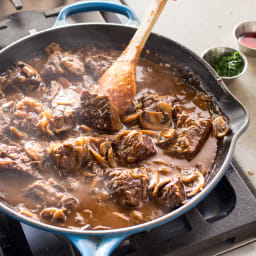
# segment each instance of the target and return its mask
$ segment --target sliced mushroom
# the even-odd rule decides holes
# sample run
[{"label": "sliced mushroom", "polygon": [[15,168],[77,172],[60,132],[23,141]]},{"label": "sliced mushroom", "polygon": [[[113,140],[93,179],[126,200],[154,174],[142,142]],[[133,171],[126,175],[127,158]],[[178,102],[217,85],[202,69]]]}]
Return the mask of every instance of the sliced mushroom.
[{"label": "sliced mushroom", "polygon": [[183,169],[181,172],[181,179],[183,183],[187,183],[186,184],[191,182],[195,180],[198,176],[195,170],[193,169]]},{"label": "sliced mushroom", "polygon": [[106,141],[100,144],[100,154],[105,157],[108,151],[111,146],[111,143],[107,141]]},{"label": "sliced mushroom", "polygon": [[172,113],[173,109],[168,103],[164,102],[160,102],[158,105],[158,110],[160,111],[144,111],[140,113],[139,118],[140,125],[144,128],[154,130],[162,130],[166,128],[169,128],[172,122]]},{"label": "sliced mushroom", "polygon": [[166,129],[161,132],[160,135],[160,136],[157,142],[157,145],[161,147],[166,147],[170,145],[177,137],[177,133],[176,129],[172,128],[168,129]]},{"label": "sliced mushroom", "polygon": [[89,150],[92,154],[97,162],[103,167],[106,167],[107,165],[107,163],[105,159],[97,152],[93,149],[91,148],[89,148]]},{"label": "sliced mushroom", "polygon": [[202,172],[203,177],[204,175],[204,178],[207,173],[207,171],[205,167],[200,163],[199,163],[195,165],[195,169],[196,167],[201,174]]},{"label": "sliced mushroom", "polygon": [[132,216],[140,221],[143,221],[144,217],[143,218],[143,213],[142,212],[137,210],[133,210],[132,212]]},{"label": "sliced mushroom", "polygon": [[43,112],[39,114],[39,120],[37,126],[38,127],[44,132],[51,136],[55,135],[54,134],[52,130],[51,129],[52,112],[49,110],[44,110]]},{"label": "sliced mushroom", "polygon": [[228,134],[231,128],[228,124],[228,123],[227,119],[223,116],[219,116],[213,120],[213,135],[217,138],[222,138]]},{"label": "sliced mushroom", "polygon": [[92,171],[86,170],[81,172],[83,173],[82,174],[84,177],[91,178],[96,176],[96,174],[91,172]]},{"label": "sliced mushroom", "polygon": [[83,124],[79,127],[85,132],[90,132],[93,130],[91,128]]},{"label": "sliced mushroom", "polygon": [[111,168],[116,168],[117,166],[116,162],[115,161],[112,147],[111,146],[108,150],[108,162]]},{"label": "sliced mushroom", "polygon": [[19,61],[18,60],[17,65],[22,68],[22,70],[24,73],[26,77],[30,77],[32,82],[36,82],[40,83],[42,79],[40,74],[39,73],[35,68],[28,64],[21,61]]},{"label": "sliced mushroom", "polygon": [[86,209],[84,210],[83,211],[83,215],[86,219],[87,221],[93,217],[93,212],[91,210],[87,209]]},{"label": "sliced mushroom", "polygon": [[128,130],[124,130],[120,132],[116,135],[115,139],[116,141],[120,139],[120,138],[129,134],[131,132]]},{"label": "sliced mushroom", "polygon": [[161,112],[166,113],[170,116],[171,119],[172,115],[173,109],[167,102],[161,102],[158,104],[158,108]]},{"label": "sliced mushroom", "polygon": [[94,227],[93,226],[92,230],[107,230],[112,229],[108,226],[98,225]]},{"label": "sliced mushroom", "polygon": [[172,119],[170,115],[166,113],[160,112],[143,111],[139,116],[139,121],[141,126],[146,129],[157,130],[162,130],[166,128],[169,128],[172,122]]},{"label": "sliced mushroom", "polygon": [[186,193],[188,197],[191,197],[198,193],[204,186],[205,182],[204,176],[200,172],[196,171],[194,172],[196,176],[196,177],[193,181],[191,185],[191,188],[190,186],[186,186],[186,192],[188,193]]},{"label": "sliced mushroom", "polygon": [[124,214],[119,212],[113,212],[112,214],[122,220],[129,222],[130,220],[131,219]]},{"label": "sliced mushroom", "polygon": [[83,230],[86,230],[90,228],[90,224],[87,224],[83,226],[79,229]]},{"label": "sliced mushroom", "polygon": [[55,222],[65,222],[67,218],[64,212],[64,209],[58,209],[54,214],[52,219],[54,223]]},{"label": "sliced mushroom", "polygon": [[52,207],[50,208],[46,208],[41,211],[40,216],[43,218],[48,219],[55,223],[56,222],[65,222],[67,218],[64,212],[64,209],[54,208],[56,207]]},{"label": "sliced mushroom", "polygon": [[19,204],[18,206],[17,204],[17,209],[20,214],[21,212],[21,214],[31,218],[37,218],[37,216],[30,210],[26,207],[25,208],[24,204]]},{"label": "sliced mushroom", "polygon": [[122,122],[126,123],[130,123],[136,121],[139,117],[139,116],[142,111],[140,110],[139,110],[134,113],[127,115],[123,116],[122,118]]},{"label": "sliced mushroom", "polygon": [[159,182],[159,174],[157,170],[153,170],[151,173],[150,178],[150,182],[148,186],[149,191],[150,190],[154,188]]},{"label": "sliced mushroom", "polygon": [[171,178],[169,177],[165,177],[167,178],[163,179],[159,182],[157,184],[154,188],[153,192],[152,193],[153,196],[156,197],[159,190],[159,189],[171,181]]},{"label": "sliced mushroom", "polygon": [[153,131],[149,130],[141,130],[139,131],[145,134],[149,135],[153,137],[157,137],[158,136],[158,132]]},{"label": "sliced mushroom", "polygon": [[16,127],[12,126],[11,125],[10,130],[17,138],[24,138],[25,136],[25,134],[18,130]]}]

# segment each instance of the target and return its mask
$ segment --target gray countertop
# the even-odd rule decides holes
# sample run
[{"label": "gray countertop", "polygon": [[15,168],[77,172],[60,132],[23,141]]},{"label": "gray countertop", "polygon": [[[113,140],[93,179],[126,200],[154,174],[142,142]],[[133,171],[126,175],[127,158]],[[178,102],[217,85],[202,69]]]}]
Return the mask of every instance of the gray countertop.
[{"label": "gray countertop", "polygon": [[[256,0],[200,0],[183,0],[173,1],[169,0],[154,29],[154,31],[181,43],[192,50],[199,55],[207,48],[215,46],[226,46],[238,48],[236,41],[233,36],[233,27],[241,21],[252,20],[256,20]],[[248,63],[248,68],[245,74],[227,86],[232,93],[242,102],[249,112],[251,120],[250,126],[244,135],[238,140],[234,156],[243,169],[248,182],[256,189],[256,159],[255,155],[256,141],[255,127],[256,127],[256,71],[256,57],[247,57]],[[126,2],[136,13],[139,19],[142,19],[146,9],[150,2],[149,0],[127,0]],[[236,256],[240,255],[247,256],[251,256],[256,255],[256,242],[229,253],[224,256]],[[248,175],[248,171],[254,171],[254,175]]]}]

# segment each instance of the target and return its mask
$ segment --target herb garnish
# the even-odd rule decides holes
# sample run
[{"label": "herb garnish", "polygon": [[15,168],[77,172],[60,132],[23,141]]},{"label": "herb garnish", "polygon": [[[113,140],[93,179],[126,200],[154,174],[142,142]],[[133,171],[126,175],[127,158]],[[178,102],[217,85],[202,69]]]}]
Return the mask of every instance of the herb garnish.
[{"label": "herb garnish", "polygon": [[224,55],[220,57],[213,57],[210,61],[211,66],[212,66],[219,75],[223,77],[231,77],[237,75],[242,72],[244,66],[244,62],[241,55],[236,51],[237,52],[233,52],[227,53]]}]

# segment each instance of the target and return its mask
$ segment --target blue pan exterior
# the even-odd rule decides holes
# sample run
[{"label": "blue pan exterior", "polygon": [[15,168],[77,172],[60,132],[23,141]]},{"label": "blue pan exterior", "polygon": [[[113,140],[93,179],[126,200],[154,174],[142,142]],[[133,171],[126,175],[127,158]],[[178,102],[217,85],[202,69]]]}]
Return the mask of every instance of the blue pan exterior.
[{"label": "blue pan exterior", "polygon": [[[232,131],[223,141],[218,148],[218,152],[213,167],[214,175],[204,189],[186,204],[158,219],[139,225],[120,229],[96,231],[90,231],[71,230],[42,223],[22,215],[16,212],[11,208],[0,202],[0,209],[7,214],[22,222],[47,231],[57,233],[66,237],[78,248],[82,255],[92,256],[95,255],[109,255],[123,239],[132,234],[156,227],[166,223],[180,216],[194,207],[209,194],[218,183],[223,176],[231,161],[236,142],[243,132],[245,132],[249,124],[249,117],[247,111],[229,91],[223,82],[210,66],[204,61],[192,52],[181,45],[173,41],[158,35],[152,33],[145,47],[152,52],[156,52],[163,58],[163,62],[170,62],[174,61],[178,64],[188,66],[198,77],[202,82],[204,90],[215,96],[216,100],[224,114],[228,117],[231,125]],[[88,46],[109,47],[123,50],[129,41],[135,31],[134,27],[124,25],[106,24],[86,24],[64,25],[67,16],[80,12],[96,10],[114,11],[126,15],[129,19],[129,24],[138,24],[136,17],[130,9],[124,6],[110,3],[98,2],[86,2],[72,5],[61,11],[55,25],[55,27],[25,38],[21,39],[0,51],[0,72],[4,71],[18,59],[25,59],[41,51],[48,44],[53,41],[58,42],[68,48],[78,48],[84,46]]]}]

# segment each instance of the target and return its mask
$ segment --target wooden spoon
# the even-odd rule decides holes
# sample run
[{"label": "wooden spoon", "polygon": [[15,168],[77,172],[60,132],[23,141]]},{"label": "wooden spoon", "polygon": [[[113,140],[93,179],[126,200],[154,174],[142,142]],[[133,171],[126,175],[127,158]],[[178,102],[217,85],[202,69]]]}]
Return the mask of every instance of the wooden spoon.
[{"label": "wooden spoon", "polygon": [[145,16],[143,19],[141,24],[126,48],[121,55],[110,67],[102,76],[98,81],[99,85],[99,95],[107,95],[112,103],[115,105],[120,115],[124,113],[133,101],[136,94],[136,66],[141,52],[149,36],[152,29],[165,5],[168,0],[152,0],[151,7],[147,11]]}]

